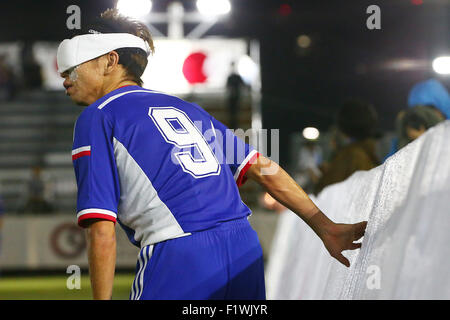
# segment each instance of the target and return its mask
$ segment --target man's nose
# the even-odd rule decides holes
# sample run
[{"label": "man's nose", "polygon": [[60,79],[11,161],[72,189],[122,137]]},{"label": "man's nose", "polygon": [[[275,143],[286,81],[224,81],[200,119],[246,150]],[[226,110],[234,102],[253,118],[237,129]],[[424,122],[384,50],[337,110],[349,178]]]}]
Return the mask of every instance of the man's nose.
[{"label": "man's nose", "polygon": [[65,82],[64,80],[63,85],[66,89],[72,85],[68,79],[69,78],[65,77]]}]

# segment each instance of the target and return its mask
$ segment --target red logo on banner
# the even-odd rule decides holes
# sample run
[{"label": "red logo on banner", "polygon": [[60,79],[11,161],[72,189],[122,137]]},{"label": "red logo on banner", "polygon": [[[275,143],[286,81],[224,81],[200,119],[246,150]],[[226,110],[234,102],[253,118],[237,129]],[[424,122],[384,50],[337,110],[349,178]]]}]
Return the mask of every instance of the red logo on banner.
[{"label": "red logo on banner", "polygon": [[189,83],[192,84],[203,83],[207,81],[207,77],[204,73],[203,68],[204,63],[207,57],[203,52],[194,52],[189,55],[185,60],[183,64],[183,69],[182,69],[184,76]]},{"label": "red logo on banner", "polygon": [[62,223],[54,228],[51,234],[50,239],[50,245],[56,255],[68,259],[72,259],[78,257],[86,248],[86,242],[83,230],[74,223]]}]

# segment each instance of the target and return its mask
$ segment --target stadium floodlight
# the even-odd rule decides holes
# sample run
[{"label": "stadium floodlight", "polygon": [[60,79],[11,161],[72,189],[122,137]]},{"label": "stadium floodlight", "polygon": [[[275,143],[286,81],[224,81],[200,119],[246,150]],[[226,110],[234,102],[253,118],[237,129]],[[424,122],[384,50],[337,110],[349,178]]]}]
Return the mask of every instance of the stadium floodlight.
[{"label": "stadium floodlight", "polygon": [[228,14],[231,10],[231,4],[229,0],[197,0],[197,8],[200,13],[206,16],[216,16]]},{"label": "stadium floodlight", "polygon": [[116,7],[121,14],[134,18],[138,19],[143,17],[150,13],[150,12],[152,8],[152,1],[150,0],[118,0],[117,5]]},{"label": "stadium floodlight", "polygon": [[302,133],[304,138],[308,140],[315,140],[319,138],[320,133],[318,129],[313,127],[305,127]]},{"label": "stadium floodlight", "polygon": [[438,57],[433,60],[432,66],[435,72],[439,74],[446,74],[444,75],[450,74],[450,56],[440,56],[442,57]]}]

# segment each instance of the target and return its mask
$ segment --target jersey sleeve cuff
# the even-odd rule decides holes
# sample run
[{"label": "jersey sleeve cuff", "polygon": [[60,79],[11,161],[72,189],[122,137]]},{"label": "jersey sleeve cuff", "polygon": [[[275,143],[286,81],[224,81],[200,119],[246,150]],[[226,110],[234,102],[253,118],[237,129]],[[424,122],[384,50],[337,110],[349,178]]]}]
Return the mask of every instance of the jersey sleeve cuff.
[{"label": "jersey sleeve cuff", "polygon": [[91,209],[86,209],[79,211],[77,215],[78,223],[79,226],[84,228],[85,226],[86,221],[90,219],[101,219],[110,221],[114,222],[115,225],[117,217],[117,216],[115,212],[109,210],[93,208],[89,208]]},{"label": "jersey sleeve cuff", "polygon": [[255,150],[252,150],[246,158],[241,164],[237,170],[235,174],[235,178],[237,186],[239,187],[243,185],[247,180],[247,178],[245,175],[248,170],[251,166],[261,154]]}]

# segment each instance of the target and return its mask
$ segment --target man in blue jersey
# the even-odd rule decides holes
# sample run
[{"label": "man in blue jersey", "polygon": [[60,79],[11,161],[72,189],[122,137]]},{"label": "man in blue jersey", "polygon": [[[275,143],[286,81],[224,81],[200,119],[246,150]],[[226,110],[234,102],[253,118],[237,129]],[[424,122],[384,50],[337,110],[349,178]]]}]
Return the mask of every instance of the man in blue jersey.
[{"label": "man in blue jersey", "polygon": [[88,106],[75,123],[72,156],[78,188],[77,207],[78,224],[87,229],[89,270],[94,299],[111,299],[116,257],[115,222],[119,223],[132,243],[140,248],[135,278],[131,291],[130,299],[265,299],[262,253],[258,238],[247,219],[251,212],[241,200],[238,188],[247,179],[252,179],[264,187],[274,198],[297,214],[317,233],[332,256],[348,267],[350,262],[340,253],[344,250],[360,248],[361,243],[353,243],[364,235],[366,222],[351,225],[334,223],[323,214],[285,171],[237,137],[221,123],[199,107],[175,97],[142,88],[141,76],[147,64],[147,57],[153,50],[153,43],[147,28],[140,23],[121,16],[114,10],[107,10],[85,33],[63,41],[58,48],[58,65],[67,93],[76,104]]}]

